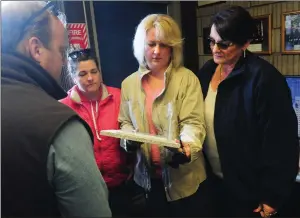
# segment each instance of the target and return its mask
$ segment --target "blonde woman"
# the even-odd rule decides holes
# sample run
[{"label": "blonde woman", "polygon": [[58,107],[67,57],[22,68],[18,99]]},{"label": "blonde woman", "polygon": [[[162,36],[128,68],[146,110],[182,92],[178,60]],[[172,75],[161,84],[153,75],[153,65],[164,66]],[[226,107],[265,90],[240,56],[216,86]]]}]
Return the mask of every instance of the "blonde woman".
[{"label": "blonde woman", "polygon": [[121,129],[143,132],[180,140],[182,147],[178,150],[170,150],[157,145],[143,144],[124,140],[121,145],[129,152],[136,152],[136,160],[134,179],[136,186],[135,206],[147,216],[200,216],[205,211],[200,208],[206,199],[201,200],[204,191],[198,187],[206,178],[202,148],[203,142],[206,134],[203,111],[203,99],[198,78],[189,70],[182,66],[182,38],[180,30],[176,22],[169,16],[161,14],[152,14],[145,17],[137,27],[133,43],[134,54],[139,64],[138,70],[122,81],[121,107],[119,118]]}]

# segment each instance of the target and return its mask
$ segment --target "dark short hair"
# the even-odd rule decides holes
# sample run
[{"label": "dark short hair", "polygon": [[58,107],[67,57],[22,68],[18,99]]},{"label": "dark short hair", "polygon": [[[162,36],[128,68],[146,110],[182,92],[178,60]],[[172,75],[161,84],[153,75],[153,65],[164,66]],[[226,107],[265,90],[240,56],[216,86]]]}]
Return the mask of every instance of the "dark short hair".
[{"label": "dark short hair", "polygon": [[68,69],[71,74],[74,75],[77,69],[78,64],[83,61],[87,61],[90,60],[94,61],[98,69],[99,69],[99,64],[95,55],[94,51],[91,49],[79,49],[73,51],[68,54]]},{"label": "dark short hair", "polygon": [[244,45],[247,41],[252,39],[256,28],[254,20],[251,16],[247,10],[242,7],[238,6],[233,6],[229,8],[221,11],[216,14],[212,19],[212,25],[214,24],[218,33],[223,40],[227,40],[232,42],[240,46]]}]

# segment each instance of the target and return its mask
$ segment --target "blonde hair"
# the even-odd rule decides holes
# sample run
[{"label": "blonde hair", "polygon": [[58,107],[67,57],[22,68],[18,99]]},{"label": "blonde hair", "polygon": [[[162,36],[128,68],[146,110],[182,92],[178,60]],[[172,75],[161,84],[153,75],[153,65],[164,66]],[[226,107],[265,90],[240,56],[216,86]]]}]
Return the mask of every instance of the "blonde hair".
[{"label": "blonde hair", "polygon": [[183,40],[182,38],[180,29],[178,25],[170,16],[163,14],[150,14],[143,19],[137,27],[133,42],[133,47],[134,55],[138,62],[139,62],[140,66],[147,67],[147,65],[144,57],[145,55],[145,51],[146,37],[147,31],[154,27],[156,30],[156,36],[158,40],[167,45],[171,47],[172,51],[171,60],[172,58],[172,63],[175,68],[182,66],[182,44]]}]

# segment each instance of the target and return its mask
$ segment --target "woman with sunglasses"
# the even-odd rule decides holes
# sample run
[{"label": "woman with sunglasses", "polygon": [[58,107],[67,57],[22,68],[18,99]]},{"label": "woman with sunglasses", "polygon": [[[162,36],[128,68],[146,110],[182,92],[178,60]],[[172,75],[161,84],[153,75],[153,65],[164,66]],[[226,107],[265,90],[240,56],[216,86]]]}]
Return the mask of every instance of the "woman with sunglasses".
[{"label": "woman with sunglasses", "polygon": [[199,82],[194,73],[182,66],[182,39],[180,30],[177,24],[171,17],[161,14],[152,14],[145,17],[138,25],[133,42],[134,54],[139,64],[139,69],[128,77],[122,82],[122,100],[119,118],[121,129],[163,136],[172,139],[179,139],[182,145],[180,149],[169,150],[168,148],[152,144],[141,144],[130,141],[124,141],[122,145],[130,152],[136,154],[137,161],[135,166],[134,179],[136,186],[136,207],[145,209],[140,216],[158,216],[162,217],[187,216],[207,216],[205,189],[205,182],[206,176],[202,151],[202,145],[206,133],[205,129],[203,109],[203,100]]},{"label": "woman with sunglasses", "polygon": [[113,216],[127,216],[127,203],[129,202],[127,188],[125,184],[129,175],[126,152],[120,148],[120,141],[115,138],[103,136],[100,136],[100,131],[106,129],[119,129],[118,117],[120,104],[120,89],[107,86],[103,83],[101,74],[99,68],[98,62],[94,55],[90,49],[76,50],[69,54],[68,68],[76,85],[68,91],[68,96],[60,101],[67,105],[80,115],[89,125],[94,135],[94,153],[96,162],[109,189],[109,201]]},{"label": "woman with sunglasses", "polygon": [[205,117],[207,128],[207,135],[205,143],[204,152],[208,160],[208,180],[213,186],[215,200],[214,204],[219,216],[234,217],[247,217],[256,216],[269,217],[277,213],[289,195],[297,174],[299,151],[297,127],[297,119],[293,110],[290,92],[284,77],[271,64],[247,50],[256,29],[253,19],[247,11],[241,7],[235,6],[219,12],[213,17],[210,35],[210,43],[213,59],[204,64],[198,74],[205,100]]}]

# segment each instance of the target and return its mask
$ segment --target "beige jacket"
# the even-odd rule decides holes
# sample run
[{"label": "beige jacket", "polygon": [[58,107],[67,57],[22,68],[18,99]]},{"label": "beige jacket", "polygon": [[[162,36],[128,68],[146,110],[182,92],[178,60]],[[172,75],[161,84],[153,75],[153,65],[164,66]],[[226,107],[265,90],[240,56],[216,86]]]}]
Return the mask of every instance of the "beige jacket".
[{"label": "beige jacket", "polygon": [[[171,139],[179,139],[183,142],[189,142],[191,147],[191,162],[186,164],[180,165],[178,169],[173,168],[166,164],[172,158],[173,152],[161,147],[161,156],[163,172],[162,176],[165,186],[166,194],[168,201],[172,201],[187,197],[196,192],[200,183],[206,179],[206,175],[202,147],[206,133],[204,117],[204,105],[202,93],[198,78],[189,70],[183,67],[176,69],[172,68],[172,62],[165,73],[165,87],[161,94],[154,100],[152,112],[152,118],[159,135],[167,137]],[[140,67],[138,71],[130,75],[122,82],[121,95],[121,107],[119,117],[119,121],[123,130],[132,130],[136,129],[140,132],[148,133],[148,124],[145,112],[145,94],[141,84],[141,78],[151,71]],[[150,163],[150,144],[143,144],[137,152],[137,162],[135,168],[134,179],[137,184],[143,187],[147,190],[151,189],[149,169]]]}]

